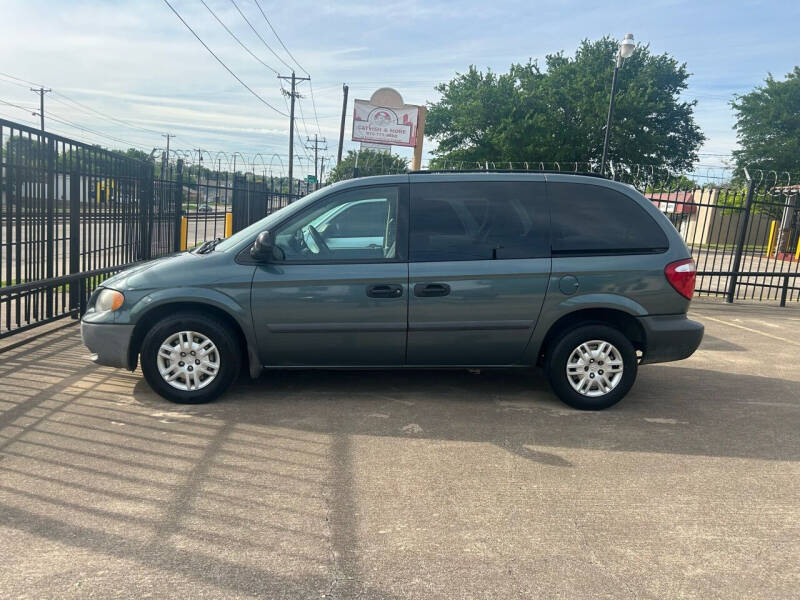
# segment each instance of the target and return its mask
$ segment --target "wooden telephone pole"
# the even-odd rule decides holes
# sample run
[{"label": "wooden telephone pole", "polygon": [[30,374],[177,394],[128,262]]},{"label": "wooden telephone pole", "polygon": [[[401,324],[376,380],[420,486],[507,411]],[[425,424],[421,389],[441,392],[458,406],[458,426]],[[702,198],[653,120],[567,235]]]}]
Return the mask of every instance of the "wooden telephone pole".
[{"label": "wooden telephone pole", "polygon": [[45,129],[44,112],[44,94],[53,91],[50,89],[41,88],[30,88],[30,90],[34,92],[39,94],[40,98],[40,108],[39,113],[41,126],[41,130],[43,133]]},{"label": "wooden telephone pole", "polygon": [[283,92],[290,96],[290,118],[289,141],[289,161],[288,172],[289,178],[288,189],[290,195],[292,193],[293,183],[294,142],[294,128],[295,100],[300,97],[296,90],[296,86],[298,82],[306,81],[310,81],[310,77],[297,77],[294,70],[290,76],[278,76],[279,79],[291,81],[291,92]]}]

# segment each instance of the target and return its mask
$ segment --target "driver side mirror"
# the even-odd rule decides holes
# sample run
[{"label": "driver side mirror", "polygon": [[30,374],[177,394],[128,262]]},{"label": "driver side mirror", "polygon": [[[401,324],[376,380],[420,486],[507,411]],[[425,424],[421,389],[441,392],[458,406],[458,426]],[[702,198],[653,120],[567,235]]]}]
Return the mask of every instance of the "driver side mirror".
[{"label": "driver side mirror", "polygon": [[274,241],[269,230],[265,231],[262,231],[257,237],[250,251],[251,257],[260,262],[268,262],[272,260],[274,255]]}]

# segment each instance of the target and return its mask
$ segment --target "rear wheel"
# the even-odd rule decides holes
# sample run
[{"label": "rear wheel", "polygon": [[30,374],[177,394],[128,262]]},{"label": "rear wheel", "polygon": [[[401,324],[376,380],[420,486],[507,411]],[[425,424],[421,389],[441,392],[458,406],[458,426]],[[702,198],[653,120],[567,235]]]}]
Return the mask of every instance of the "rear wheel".
[{"label": "rear wheel", "polygon": [[141,365],[144,376],[151,388],[166,399],[181,403],[201,403],[213,400],[223,393],[237,377],[240,368],[241,354],[237,340],[228,327],[209,316],[193,313],[180,313],[162,319],[148,332],[143,341],[141,351]]},{"label": "rear wheel", "polygon": [[600,410],[614,405],[624,397],[633,385],[637,372],[637,359],[634,347],[628,338],[618,330],[606,325],[598,324],[581,326],[566,333],[552,348],[547,358],[546,368],[551,387],[561,400],[572,407],[583,410]]}]

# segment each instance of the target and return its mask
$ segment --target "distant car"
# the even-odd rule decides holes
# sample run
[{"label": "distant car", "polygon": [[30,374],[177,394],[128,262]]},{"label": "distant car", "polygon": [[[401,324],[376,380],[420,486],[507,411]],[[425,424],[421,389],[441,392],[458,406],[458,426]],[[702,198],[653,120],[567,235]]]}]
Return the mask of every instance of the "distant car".
[{"label": "distant car", "polygon": [[205,213],[214,212],[215,209],[210,204],[206,203],[205,204],[199,205],[197,208],[197,212],[201,213]]},{"label": "distant car", "polygon": [[323,188],[224,239],[205,243],[190,252],[138,265],[107,280],[93,294],[81,324],[83,339],[97,363],[134,370],[141,355],[142,373],[152,388],[171,401],[195,403],[215,399],[234,381],[243,366],[254,378],[265,368],[431,368],[543,367],[557,396],[578,409],[602,409],[617,403],[633,385],[640,364],[679,360],[691,356],[702,340],[703,326],[686,318],[695,283],[695,265],[682,238],[661,211],[632,187],[598,177],[558,174],[452,173],[358,178]]}]

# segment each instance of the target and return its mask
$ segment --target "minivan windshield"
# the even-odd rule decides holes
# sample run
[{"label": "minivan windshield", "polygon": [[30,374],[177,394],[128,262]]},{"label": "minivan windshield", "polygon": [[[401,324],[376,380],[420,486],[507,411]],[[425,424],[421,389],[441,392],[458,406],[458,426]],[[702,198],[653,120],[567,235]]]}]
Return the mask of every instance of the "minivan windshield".
[{"label": "minivan windshield", "polygon": [[242,242],[249,239],[253,239],[261,232],[268,229],[283,218],[299,210],[327,194],[331,191],[331,187],[326,187],[315,191],[304,197],[274,212],[262,219],[252,224],[220,242],[214,247],[214,251],[226,251],[237,246]]}]

